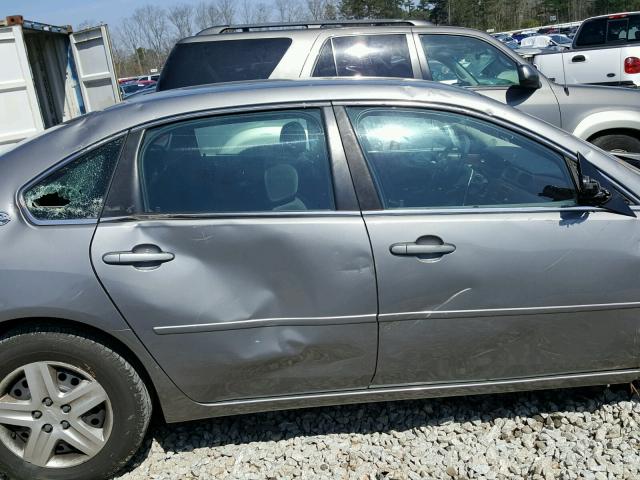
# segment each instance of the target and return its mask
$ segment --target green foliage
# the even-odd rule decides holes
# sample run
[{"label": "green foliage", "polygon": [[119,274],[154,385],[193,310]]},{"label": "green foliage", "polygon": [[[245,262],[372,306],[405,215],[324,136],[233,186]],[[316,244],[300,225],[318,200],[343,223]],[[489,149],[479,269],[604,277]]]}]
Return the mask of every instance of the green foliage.
[{"label": "green foliage", "polygon": [[591,16],[617,12],[640,10],[640,0],[342,0],[337,3],[340,14],[346,18],[405,18],[428,19],[437,24],[448,24],[483,29],[493,29],[497,31],[512,30],[556,23],[561,23],[581,20]]},{"label": "green foliage", "polygon": [[342,0],[340,3],[340,13],[346,18],[351,19],[374,18],[398,18],[408,16],[408,12],[404,11],[408,3],[403,0]]}]

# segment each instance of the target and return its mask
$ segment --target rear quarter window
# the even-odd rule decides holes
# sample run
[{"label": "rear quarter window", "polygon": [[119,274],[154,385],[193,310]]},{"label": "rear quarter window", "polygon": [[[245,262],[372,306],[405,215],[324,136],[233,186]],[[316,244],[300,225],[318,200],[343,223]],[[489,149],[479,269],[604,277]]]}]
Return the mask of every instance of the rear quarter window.
[{"label": "rear quarter window", "polygon": [[165,90],[183,87],[223,82],[268,79],[292,43],[291,38],[263,38],[258,39],[211,41],[177,44],[172,51],[163,69],[158,85],[158,90]]},{"label": "rear quarter window", "polygon": [[35,184],[26,189],[23,196],[26,207],[33,218],[42,221],[57,221],[84,220],[97,219],[101,212],[105,195],[125,138],[121,137],[100,146],[62,166]]}]

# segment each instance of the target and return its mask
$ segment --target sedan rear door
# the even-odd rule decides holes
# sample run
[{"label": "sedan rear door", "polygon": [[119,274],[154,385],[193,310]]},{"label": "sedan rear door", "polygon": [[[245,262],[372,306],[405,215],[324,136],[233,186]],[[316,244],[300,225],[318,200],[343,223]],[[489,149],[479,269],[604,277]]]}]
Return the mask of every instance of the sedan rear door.
[{"label": "sedan rear door", "polygon": [[91,246],[92,264],[111,298],[165,371],[188,396],[200,403],[279,395],[366,388],[374,374],[377,349],[377,303],[373,261],[366,229],[358,208],[331,108],[306,107],[210,115],[183,121],[163,123],[131,135],[114,178],[107,205]]},{"label": "sedan rear door", "polygon": [[486,117],[438,109],[361,105],[336,110],[352,169],[365,172],[357,184],[375,260],[379,292],[380,348],[374,386],[511,379],[632,368],[638,367],[637,341],[640,324],[640,288],[636,277],[640,267],[640,225],[637,219],[577,204],[572,162],[528,133],[515,131]]}]

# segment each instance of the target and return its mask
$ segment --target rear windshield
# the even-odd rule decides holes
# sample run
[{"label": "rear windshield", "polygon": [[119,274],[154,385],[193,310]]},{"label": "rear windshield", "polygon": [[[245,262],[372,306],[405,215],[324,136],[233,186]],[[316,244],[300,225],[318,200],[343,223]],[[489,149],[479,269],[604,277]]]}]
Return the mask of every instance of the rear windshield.
[{"label": "rear windshield", "polygon": [[162,71],[157,90],[165,90],[182,87],[222,82],[267,79],[276,67],[293,41],[289,38],[263,38],[256,39],[200,42],[177,44],[172,51]]},{"label": "rear windshield", "polygon": [[629,43],[640,42],[640,15],[616,15],[609,18],[597,18],[592,20],[586,21],[578,32],[575,42],[576,47],[583,47],[613,45],[623,43]]}]

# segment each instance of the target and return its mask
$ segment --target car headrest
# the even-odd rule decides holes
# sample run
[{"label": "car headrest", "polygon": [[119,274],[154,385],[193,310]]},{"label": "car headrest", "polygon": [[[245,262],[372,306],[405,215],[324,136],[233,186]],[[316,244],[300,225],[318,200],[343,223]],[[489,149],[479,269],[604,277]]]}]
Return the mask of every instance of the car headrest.
[{"label": "car headrest", "polygon": [[198,149],[198,147],[194,129],[192,128],[185,127],[183,128],[179,128],[172,132],[171,138],[170,149],[176,151],[193,151]]},{"label": "car headrest", "polygon": [[276,203],[290,198],[295,196],[298,190],[298,175],[297,171],[293,166],[286,164],[279,164],[268,168],[265,172],[265,186],[268,198],[272,202]]},{"label": "car headrest", "polygon": [[280,136],[280,144],[289,144],[297,149],[304,150],[306,146],[307,137],[306,132],[302,125],[296,121],[287,122],[281,129]]}]

